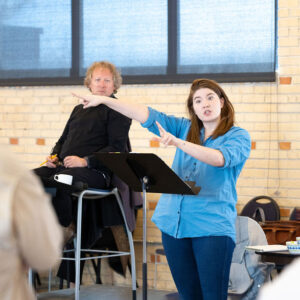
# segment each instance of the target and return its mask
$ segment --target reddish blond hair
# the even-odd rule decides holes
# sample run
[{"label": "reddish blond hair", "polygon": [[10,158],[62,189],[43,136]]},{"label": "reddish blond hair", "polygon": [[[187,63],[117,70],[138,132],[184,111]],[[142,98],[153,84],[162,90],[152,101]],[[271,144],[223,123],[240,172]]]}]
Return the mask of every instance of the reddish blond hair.
[{"label": "reddish blond hair", "polygon": [[117,93],[117,91],[120,87],[122,83],[122,78],[120,73],[117,69],[112,63],[105,61],[101,61],[99,62],[95,62],[87,69],[86,74],[84,81],[84,85],[89,88],[91,82],[92,76],[93,73],[95,69],[108,69],[112,73],[114,85],[114,93]]}]

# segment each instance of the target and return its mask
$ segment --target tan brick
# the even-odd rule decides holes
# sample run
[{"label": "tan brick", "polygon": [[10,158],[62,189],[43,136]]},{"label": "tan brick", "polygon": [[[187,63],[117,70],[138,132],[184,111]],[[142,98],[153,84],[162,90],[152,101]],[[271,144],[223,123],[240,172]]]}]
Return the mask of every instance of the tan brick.
[{"label": "tan brick", "polygon": [[16,112],[16,108],[18,107],[11,105],[6,105],[1,107],[1,111],[5,113],[14,113]]},{"label": "tan brick", "polygon": [[282,112],[280,113],[287,112],[292,112],[290,113],[300,112],[300,106],[297,102],[296,104],[292,103],[286,103],[284,104],[278,104],[278,111]]},{"label": "tan brick", "polygon": [[29,129],[33,128],[33,125],[31,123],[25,122],[15,122],[14,124],[14,128],[19,129]]},{"label": "tan brick", "polygon": [[51,109],[50,106],[46,105],[38,105],[40,106],[35,106],[33,110],[35,112],[33,113],[41,114],[45,113],[49,113]]},{"label": "tan brick", "polygon": [[22,105],[23,103],[23,99],[19,97],[10,97],[5,99],[7,104],[12,105]]},{"label": "tan brick", "polygon": [[27,117],[27,121],[30,122],[37,122],[41,121],[42,117],[42,115],[38,114],[39,115],[35,114],[28,114]]},{"label": "tan brick", "polygon": [[61,122],[52,122],[49,127],[49,128],[53,129],[57,131],[58,135],[60,135],[65,126],[65,123]]},{"label": "tan brick", "polygon": [[294,77],[293,75],[293,83],[295,84],[299,84],[300,82],[300,76],[295,75]]},{"label": "tan brick", "polygon": [[282,38],[278,40],[280,41],[278,43],[279,47],[285,47],[290,46],[288,47],[295,46],[299,45],[299,39],[296,37],[282,37]]},{"label": "tan brick", "polygon": [[14,88],[0,88],[0,97],[15,97],[17,94],[17,90]]},{"label": "tan brick", "polygon": [[[285,75],[290,75],[299,74],[299,72],[300,68],[297,66],[291,66],[289,65],[287,66],[284,65],[280,67],[280,75],[284,76]],[[278,92],[280,92],[284,91],[283,87],[280,91],[279,89]]]},{"label": "tan brick", "polygon": [[300,16],[300,8],[294,8],[289,10],[291,11],[289,12],[290,16],[295,17],[295,16],[298,17]]},{"label": "tan brick", "polygon": [[8,145],[9,143],[9,138],[5,137],[0,137],[0,145]]},{"label": "tan brick", "polygon": [[35,97],[48,97],[52,95],[53,95],[53,93],[54,89],[49,87],[50,88],[42,87],[36,87],[33,91],[34,98]]},{"label": "tan brick", "polygon": [[[279,48],[277,52],[278,52],[278,56],[280,57],[288,55],[292,54],[291,53],[291,47],[283,47]],[[285,29],[288,30],[288,28]],[[295,46],[294,48],[296,48]]]},{"label": "tan brick", "polygon": [[299,36],[299,28],[289,28],[289,36]]},{"label": "tan brick", "polygon": [[58,107],[59,102],[59,98],[57,97],[40,97],[41,103],[42,104],[46,106],[50,106],[52,110],[53,107]]},{"label": "tan brick", "polygon": [[24,105],[39,105],[41,103],[40,98],[34,97],[25,97],[27,98],[23,98],[23,101]]},{"label": "tan brick", "polygon": [[[282,18],[278,20],[278,24],[279,28],[290,27],[297,27],[299,23],[298,18],[296,17],[292,17],[294,18]],[[280,46],[282,46],[281,44]]]},{"label": "tan brick", "polygon": [[295,7],[299,7],[299,1],[297,0],[287,0],[286,3],[290,9],[295,9]]},{"label": "tan brick", "polygon": [[[11,144],[10,147],[11,145],[11,149],[12,153],[20,154],[24,153],[25,149],[25,148],[24,146]],[[21,156],[20,157],[21,159]]]},{"label": "tan brick", "polygon": [[60,104],[70,104],[74,106],[78,104],[79,103],[78,99],[70,95],[71,96],[60,97],[59,100]]},{"label": "tan brick", "polygon": [[300,51],[299,47],[292,47],[288,48],[289,50],[289,55],[299,55]]},{"label": "tan brick", "polygon": [[17,89],[16,87],[17,95],[17,96],[22,97],[31,97],[33,94],[33,88],[29,87],[18,87]]},{"label": "tan brick", "polygon": [[289,9],[287,8],[280,8],[278,11],[278,16],[279,18],[286,17],[289,15]]},{"label": "tan brick", "polygon": [[30,106],[23,105],[21,106],[22,105],[16,107],[16,112],[19,113],[25,113],[23,114],[31,113],[32,111],[32,107]]}]

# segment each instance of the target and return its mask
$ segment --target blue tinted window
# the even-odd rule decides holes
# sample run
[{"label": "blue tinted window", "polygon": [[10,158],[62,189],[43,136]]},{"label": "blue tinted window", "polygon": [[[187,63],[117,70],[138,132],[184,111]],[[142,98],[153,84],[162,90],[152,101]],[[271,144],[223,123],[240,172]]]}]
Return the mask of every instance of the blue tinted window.
[{"label": "blue tinted window", "polygon": [[157,0],[126,0],[102,1],[86,0],[83,3],[83,68],[86,69],[93,61],[106,60],[113,62],[117,66],[122,69],[122,74],[138,75],[139,74],[153,74],[153,72],[161,74],[165,74],[167,65],[168,55],[168,51],[167,5],[167,1]]},{"label": "blue tinted window", "polygon": [[1,4],[0,17],[0,79],[11,78],[42,77],[54,77],[69,76],[69,71],[71,67],[71,1],[64,1],[56,0],[46,1],[7,1],[7,4]]},{"label": "blue tinted window", "polygon": [[180,28],[179,32],[180,40],[179,46],[180,50],[178,73],[219,73],[242,72],[271,72],[274,70],[275,56],[275,6],[273,1],[267,0],[233,0],[229,1],[225,0],[212,0],[208,1],[204,0],[180,0]]},{"label": "blue tinted window", "polygon": [[276,0],[154,0],[104,0],[100,1],[92,0],[33,0],[29,1],[7,0],[0,3],[0,85],[71,84],[82,84],[87,67],[94,61],[106,60],[115,64],[122,72],[124,83],[166,83],[189,82],[198,77],[208,77],[220,82],[251,81],[275,81],[276,45]]}]

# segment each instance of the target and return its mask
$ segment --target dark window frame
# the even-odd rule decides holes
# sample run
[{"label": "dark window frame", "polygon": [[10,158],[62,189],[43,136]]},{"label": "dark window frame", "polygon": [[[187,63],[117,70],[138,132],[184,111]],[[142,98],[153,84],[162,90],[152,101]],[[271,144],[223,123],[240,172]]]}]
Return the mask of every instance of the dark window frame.
[{"label": "dark window frame", "polygon": [[[185,83],[190,83],[196,78],[206,78],[213,79],[221,83],[256,82],[276,82],[277,48],[277,36],[278,4],[278,0],[274,0],[275,10],[275,25],[274,32],[275,36],[274,55],[276,61],[273,72],[257,73],[213,73],[205,74],[201,73],[185,74],[176,74],[178,54],[178,16],[179,11],[178,6],[178,0],[168,0],[168,59],[167,74],[163,75],[122,75],[124,84],[156,84]],[[82,30],[81,12],[82,12],[82,0],[71,0],[72,10],[72,60],[72,66],[70,72],[70,77],[31,78],[0,79],[0,86],[41,86],[82,85],[84,77],[79,75],[81,59],[80,51],[82,44],[81,34]]]}]

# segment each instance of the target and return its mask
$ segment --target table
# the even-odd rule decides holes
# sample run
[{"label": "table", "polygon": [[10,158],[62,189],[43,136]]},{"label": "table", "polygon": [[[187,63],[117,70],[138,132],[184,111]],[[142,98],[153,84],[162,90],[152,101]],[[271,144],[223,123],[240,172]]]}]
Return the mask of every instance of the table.
[{"label": "table", "polygon": [[289,264],[295,259],[300,257],[300,254],[292,254],[287,250],[283,251],[255,251],[255,253],[261,256],[262,262],[268,262],[275,263],[275,268],[280,272],[285,266]]}]

